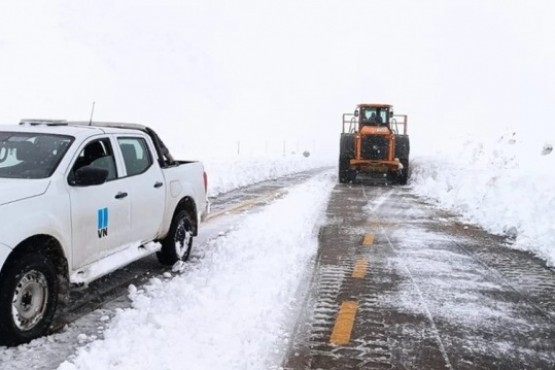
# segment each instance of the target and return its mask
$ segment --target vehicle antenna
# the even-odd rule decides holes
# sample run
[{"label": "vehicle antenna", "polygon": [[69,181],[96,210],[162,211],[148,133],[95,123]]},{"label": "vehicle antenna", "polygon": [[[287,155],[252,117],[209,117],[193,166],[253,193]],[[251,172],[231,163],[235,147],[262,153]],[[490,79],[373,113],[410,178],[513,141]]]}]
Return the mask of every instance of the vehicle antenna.
[{"label": "vehicle antenna", "polygon": [[93,117],[95,106],[95,101],[93,101],[92,106],[90,118],[89,125],[90,127],[92,124]]}]

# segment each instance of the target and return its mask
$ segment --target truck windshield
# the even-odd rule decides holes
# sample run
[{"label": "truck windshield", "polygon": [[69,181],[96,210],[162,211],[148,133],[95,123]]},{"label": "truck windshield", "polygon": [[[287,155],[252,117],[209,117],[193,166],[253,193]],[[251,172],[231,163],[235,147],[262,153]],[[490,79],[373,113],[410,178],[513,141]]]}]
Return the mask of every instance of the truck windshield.
[{"label": "truck windshield", "polygon": [[0,178],[40,179],[50,177],[56,168],[73,141],[72,137],[59,135],[32,133],[10,132],[0,132]]}]

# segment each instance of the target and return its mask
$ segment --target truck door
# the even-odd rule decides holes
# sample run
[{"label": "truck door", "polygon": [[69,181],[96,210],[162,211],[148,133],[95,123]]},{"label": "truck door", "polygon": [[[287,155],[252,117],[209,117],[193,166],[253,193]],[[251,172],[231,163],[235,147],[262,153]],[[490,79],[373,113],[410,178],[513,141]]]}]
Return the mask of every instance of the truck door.
[{"label": "truck door", "polygon": [[118,144],[122,155],[125,168],[126,178],[129,185],[129,194],[131,205],[131,229],[134,236],[138,240],[145,242],[155,239],[160,230],[165,210],[166,196],[166,192],[164,179],[162,171],[154,160],[152,153],[147,141],[144,137],[123,136],[117,138]]},{"label": "truck door", "polygon": [[[107,137],[89,141],[83,148],[75,159],[68,176],[69,190],[71,205],[72,241],[72,267],[77,270],[106,256],[125,243],[130,236],[130,201],[125,183],[118,175],[114,153],[111,140]],[[83,166],[90,166],[108,170],[108,177],[106,182],[100,185],[88,186],[76,186],[73,180],[75,176],[75,171]]]}]

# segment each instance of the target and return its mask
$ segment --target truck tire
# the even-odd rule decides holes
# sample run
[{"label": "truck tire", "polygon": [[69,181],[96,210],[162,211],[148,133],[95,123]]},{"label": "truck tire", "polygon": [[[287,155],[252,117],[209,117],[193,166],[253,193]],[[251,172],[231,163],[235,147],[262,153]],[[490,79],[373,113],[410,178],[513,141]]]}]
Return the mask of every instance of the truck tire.
[{"label": "truck tire", "polygon": [[41,254],[35,252],[33,253],[25,254],[9,263],[1,274],[0,279],[0,345],[17,345],[47,334],[55,313],[58,301],[59,286],[55,267],[49,259]]},{"label": "truck tire", "polygon": [[174,217],[167,236],[162,242],[162,249],[157,254],[159,262],[164,265],[172,265],[179,261],[187,261],[191,252],[193,241],[193,221],[188,211],[184,210],[179,210]]},{"label": "truck tire", "polygon": [[354,181],[356,175],[355,171],[351,170],[350,165],[350,160],[354,158],[355,144],[355,135],[351,134],[341,134],[340,143],[339,170],[338,175],[340,183],[346,183]]}]

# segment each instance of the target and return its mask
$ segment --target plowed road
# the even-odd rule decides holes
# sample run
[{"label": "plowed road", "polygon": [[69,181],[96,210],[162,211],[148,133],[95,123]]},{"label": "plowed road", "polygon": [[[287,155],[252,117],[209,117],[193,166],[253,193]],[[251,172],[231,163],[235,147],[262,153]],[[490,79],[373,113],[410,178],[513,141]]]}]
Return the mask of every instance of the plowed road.
[{"label": "plowed road", "polygon": [[320,230],[318,255],[310,296],[287,361],[284,366],[288,369],[555,369],[555,273],[540,260],[528,254],[507,248],[507,240],[490,235],[479,229],[457,223],[453,216],[440,211],[412,195],[407,187],[393,187],[358,183],[353,185],[336,185],[327,208],[328,223]]}]

